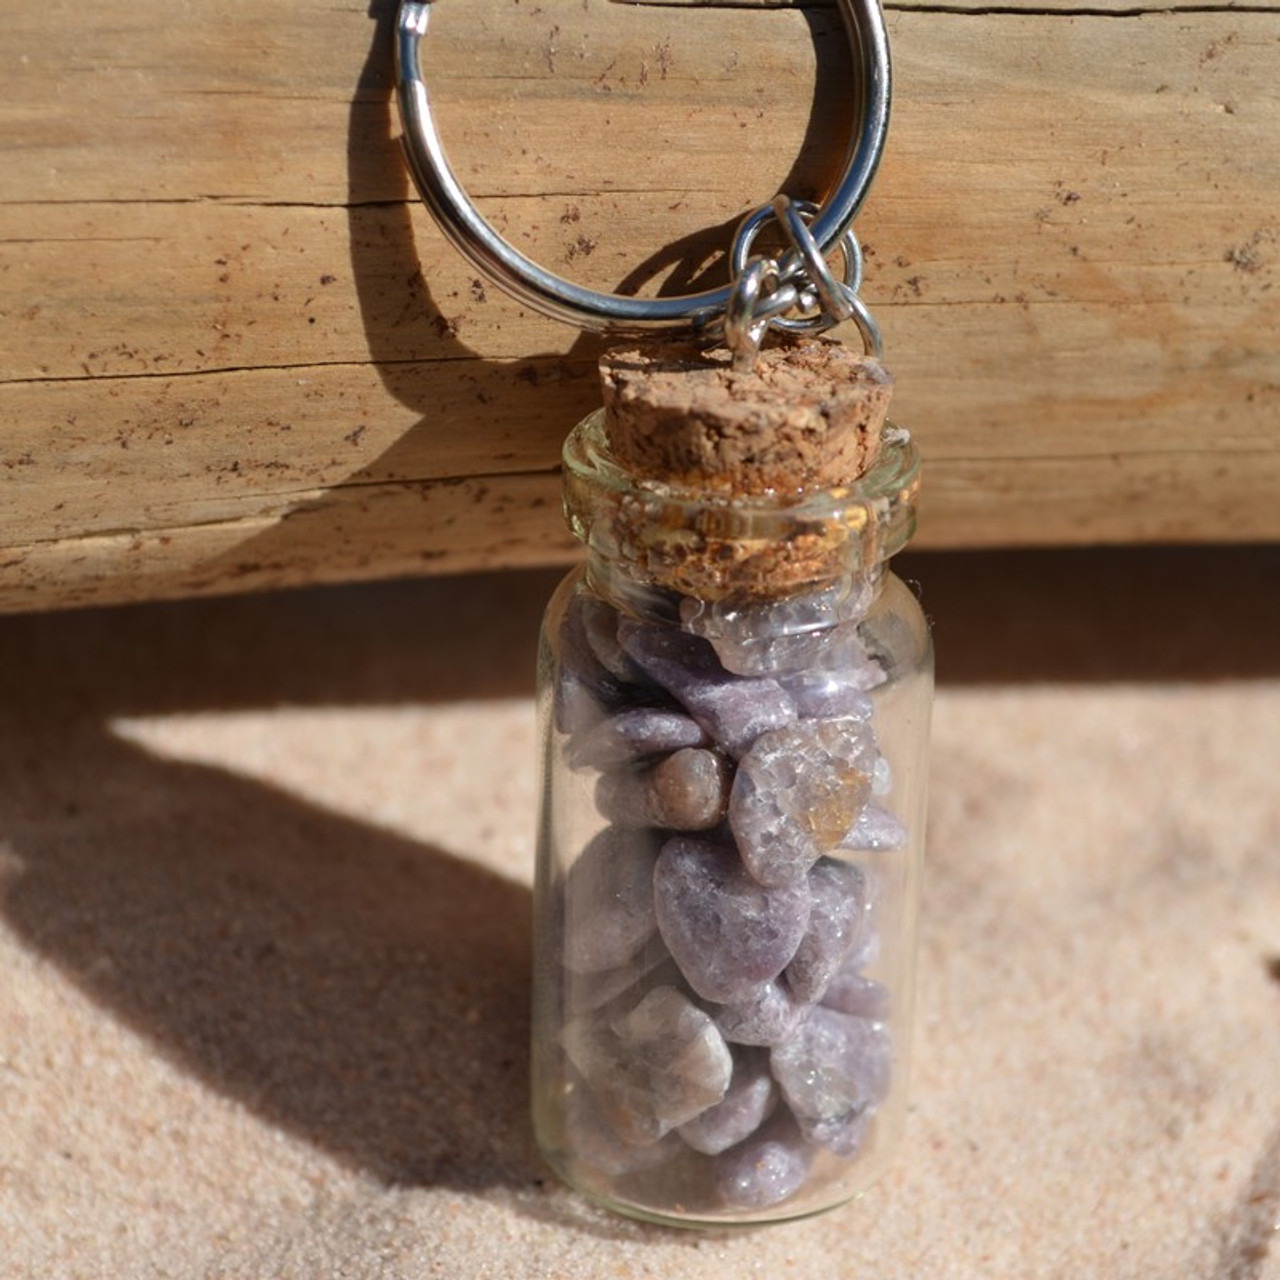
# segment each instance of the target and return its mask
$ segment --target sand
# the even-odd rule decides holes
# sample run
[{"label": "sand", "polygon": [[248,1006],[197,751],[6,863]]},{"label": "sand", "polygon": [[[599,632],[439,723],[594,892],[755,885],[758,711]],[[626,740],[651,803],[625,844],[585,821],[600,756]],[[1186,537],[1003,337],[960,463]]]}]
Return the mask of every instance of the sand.
[{"label": "sand", "polygon": [[1276,1280],[1280,1265],[1280,554],[1278,550],[921,556],[906,564],[936,622],[940,661],[912,1115],[894,1171],[858,1203],[803,1223],[738,1234],[689,1234],[633,1224],[595,1210],[555,1183],[532,1147],[526,1119],[528,944],[535,784],[530,664],[538,611],[555,575],[531,573],[0,620],[0,1276],[139,1278],[737,1278]]}]

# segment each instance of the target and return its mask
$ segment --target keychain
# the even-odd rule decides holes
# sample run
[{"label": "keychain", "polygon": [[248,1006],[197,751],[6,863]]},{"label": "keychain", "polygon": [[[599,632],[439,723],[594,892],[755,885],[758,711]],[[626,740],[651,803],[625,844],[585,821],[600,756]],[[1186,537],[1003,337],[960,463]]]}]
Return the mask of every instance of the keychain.
[{"label": "keychain", "polygon": [[[881,334],[860,297],[862,257],[851,227],[879,162],[888,122],[890,79],[884,21],[876,0],[839,0],[859,82],[859,129],[836,185],[820,207],[780,195],[742,222],[729,248],[730,284],[686,297],[638,298],[588,290],[552,274],[515,250],[482,219],[448,167],[418,64],[429,5],[400,4],[396,55],[406,158],[418,188],[449,240],[484,274],[527,306],[579,327],[629,337],[600,360],[604,406],[571,431],[563,450],[564,513],[588,555],[558,588],[546,612],[538,658],[543,780],[535,893],[532,1089],[535,1134],[545,1157],[566,1181],[599,1203],[632,1216],[684,1227],[756,1223],[805,1216],[849,1200],[883,1172],[904,1122],[932,681],[931,638],[916,599],[886,567],[914,530],[920,464],[907,433],[885,422],[892,380],[881,365]],[[760,231],[775,223],[787,246],[776,256],[754,252]],[[861,353],[820,335],[846,320],[860,333]]]}]

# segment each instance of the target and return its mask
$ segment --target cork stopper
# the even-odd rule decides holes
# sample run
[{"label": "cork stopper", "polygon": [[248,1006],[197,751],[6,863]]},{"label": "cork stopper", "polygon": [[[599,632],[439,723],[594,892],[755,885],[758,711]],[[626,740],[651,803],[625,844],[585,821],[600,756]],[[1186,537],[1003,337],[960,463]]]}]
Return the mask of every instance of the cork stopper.
[{"label": "cork stopper", "polygon": [[793,494],[848,485],[864,473],[875,459],[893,382],[881,364],[832,341],[814,339],[765,348],[750,371],[735,371],[729,352],[668,344],[616,350],[601,358],[606,434],[616,462],[634,475],[659,482],[731,495]]},{"label": "cork stopper", "polygon": [[893,380],[879,363],[831,341],[812,339],[766,348],[749,371],[734,370],[729,352],[668,343],[611,351],[600,362],[605,404],[603,430],[612,461],[633,479],[647,497],[619,500],[607,518],[609,542],[648,583],[704,599],[774,600],[830,582],[849,569],[850,541],[862,534],[844,501],[877,457]]}]

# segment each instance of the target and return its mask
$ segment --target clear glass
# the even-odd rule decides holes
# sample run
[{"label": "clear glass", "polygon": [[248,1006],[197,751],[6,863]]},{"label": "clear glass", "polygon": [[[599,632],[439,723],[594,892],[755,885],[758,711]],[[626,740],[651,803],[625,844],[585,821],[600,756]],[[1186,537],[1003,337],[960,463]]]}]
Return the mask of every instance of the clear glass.
[{"label": "clear glass", "polygon": [[566,511],[590,555],[562,584],[546,611],[539,661],[544,776],[535,900],[533,1111],[538,1145],[561,1177],[593,1199],[625,1214],[674,1225],[715,1226],[783,1220],[823,1211],[854,1197],[885,1170],[905,1118],[932,673],[929,631],[916,599],[884,565],[913,528],[917,462],[905,434],[891,431],[876,466],[856,487],[798,498],[733,500],[636,482],[612,465],[597,416],[580,425],[566,446]]}]

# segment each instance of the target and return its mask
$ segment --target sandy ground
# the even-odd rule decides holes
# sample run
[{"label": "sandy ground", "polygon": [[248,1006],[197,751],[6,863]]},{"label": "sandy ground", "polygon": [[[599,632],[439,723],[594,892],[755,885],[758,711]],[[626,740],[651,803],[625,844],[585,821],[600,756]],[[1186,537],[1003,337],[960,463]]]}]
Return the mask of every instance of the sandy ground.
[{"label": "sandy ground", "polygon": [[538,612],[555,576],[525,574],[0,620],[0,1278],[140,1278],[737,1278],[1276,1280],[1280,1267],[1280,550],[923,556],[907,563],[935,620],[940,657],[913,1111],[894,1172],[859,1202],[810,1222],[733,1235],[682,1234],[610,1218],[563,1190],[540,1164],[526,1125],[528,940],[535,786],[530,668]]}]

